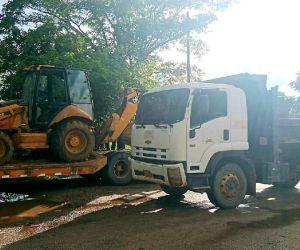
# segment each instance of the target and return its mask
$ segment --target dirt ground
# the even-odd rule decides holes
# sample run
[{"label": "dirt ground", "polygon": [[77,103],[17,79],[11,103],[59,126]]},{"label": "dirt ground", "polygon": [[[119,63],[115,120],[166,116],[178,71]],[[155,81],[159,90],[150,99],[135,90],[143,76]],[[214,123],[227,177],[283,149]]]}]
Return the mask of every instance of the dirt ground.
[{"label": "dirt ground", "polygon": [[117,187],[107,186],[84,179],[71,179],[30,182],[26,183],[0,184],[0,246],[9,249],[300,249],[300,189],[284,190],[264,185],[257,185],[257,197],[249,196],[239,208],[231,210],[220,210],[212,205],[205,194],[189,192],[179,199],[173,199],[160,190],[158,185],[136,183],[125,187]]}]

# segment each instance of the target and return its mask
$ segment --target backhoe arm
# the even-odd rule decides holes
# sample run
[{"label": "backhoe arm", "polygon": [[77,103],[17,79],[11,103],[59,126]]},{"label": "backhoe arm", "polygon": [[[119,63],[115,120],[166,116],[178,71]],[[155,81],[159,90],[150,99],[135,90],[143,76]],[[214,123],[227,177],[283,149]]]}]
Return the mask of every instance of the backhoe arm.
[{"label": "backhoe arm", "polygon": [[116,141],[123,132],[126,129],[130,122],[134,117],[136,113],[139,101],[141,95],[136,89],[128,88],[127,91],[125,98],[124,96],[124,101],[122,106],[120,112],[113,113],[102,125],[100,128],[96,129],[96,144],[99,145],[104,144],[110,142]]}]

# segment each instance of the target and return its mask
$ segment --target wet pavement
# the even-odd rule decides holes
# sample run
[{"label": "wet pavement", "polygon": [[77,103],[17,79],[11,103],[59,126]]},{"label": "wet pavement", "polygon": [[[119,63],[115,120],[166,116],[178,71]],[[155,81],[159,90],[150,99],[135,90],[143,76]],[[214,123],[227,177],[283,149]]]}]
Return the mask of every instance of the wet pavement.
[{"label": "wet pavement", "polygon": [[248,196],[243,204],[236,209],[228,210],[222,210],[213,206],[209,201],[206,195],[192,192],[188,192],[185,196],[175,199],[165,194],[157,185],[138,183],[124,187],[105,186],[85,179],[74,179],[22,182],[0,184],[0,246],[9,249],[176,249],[300,249],[300,188],[300,184],[294,189],[286,190],[258,184],[256,197]]}]

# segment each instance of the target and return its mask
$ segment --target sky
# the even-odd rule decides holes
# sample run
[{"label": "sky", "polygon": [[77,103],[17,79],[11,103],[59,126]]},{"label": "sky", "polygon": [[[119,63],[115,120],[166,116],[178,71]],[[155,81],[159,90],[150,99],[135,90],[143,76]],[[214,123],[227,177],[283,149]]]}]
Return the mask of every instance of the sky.
[{"label": "sky", "polygon": [[211,32],[204,38],[210,50],[204,57],[200,64],[206,73],[208,78],[242,72],[264,74],[268,74],[268,86],[279,85],[280,89],[288,94],[294,94],[288,87],[288,84],[296,79],[296,74],[300,69],[300,0],[241,0],[229,9],[220,15],[218,21],[210,27]]},{"label": "sky", "polygon": [[[206,79],[222,76],[246,72],[256,74],[268,74],[268,87],[279,85],[279,89],[289,95],[297,95],[289,86],[289,83],[295,80],[297,71],[300,71],[300,0],[235,0],[235,2],[227,9],[218,15],[218,20],[211,25],[208,32],[202,34],[202,38],[208,46],[209,50],[203,57],[201,61],[191,61],[206,72]],[[174,51],[169,51],[161,54],[166,59],[185,60],[185,56],[174,55]],[[0,0],[1,7],[7,0]]]},{"label": "sky", "polygon": [[[202,34],[202,38],[208,46],[209,50],[204,56],[201,61],[191,61],[205,71],[206,75],[206,79],[246,72],[256,74],[268,74],[268,87],[278,85],[280,90],[285,92],[288,95],[298,95],[289,87],[289,83],[295,80],[297,71],[300,71],[300,0],[238,0],[229,8],[218,15],[218,20],[211,25],[207,33]],[[170,59],[172,53],[164,53],[165,57]],[[185,60],[184,56],[180,59]]]}]

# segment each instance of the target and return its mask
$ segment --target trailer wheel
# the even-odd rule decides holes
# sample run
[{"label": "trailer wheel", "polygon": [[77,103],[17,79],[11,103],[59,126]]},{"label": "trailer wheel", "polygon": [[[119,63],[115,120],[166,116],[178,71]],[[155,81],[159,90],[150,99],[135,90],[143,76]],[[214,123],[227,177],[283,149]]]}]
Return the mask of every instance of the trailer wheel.
[{"label": "trailer wheel", "polygon": [[13,156],[14,148],[12,141],[8,135],[1,131],[0,132],[0,165],[2,165],[9,161],[12,157]]},{"label": "trailer wheel", "polygon": [[108,154],[108,161],[107,165],[103,170],[103,176],[106,181],[113,185],[125,185],[129,184],[132,180],[132,174],[130,164],[128,157],[129,157],[128,153],[122,152],[115,152],[111,154]]},{"label": "trailer wheel", "polygon": [[85,160],[92,152],[94,148],[95,143],[95,139],[90,127],[86,124],[80,121],[76,120],[71,120],[58,125],[53,131],[50,135],[50,147],[54,155],[59,159],[66,162],[73,162]]},{"label": "trailer wheel", "polygon": [[160,186],[162,190],[163,191],[168,194],[172,196],[181,196],[185,194],[188,190],[186,187],[173,187],[165,185],[160,185]]},{"label": "trailer wheel", "polygon": [[237,164],[233,163],[227,163],[218,169],[214,175],[212,180],[211,189],[207,191],[208,198],[214,205],[223,208],[235,208],[243,201],[246,194],[247,186],[247,180],[245,175],[243,171]]}]

